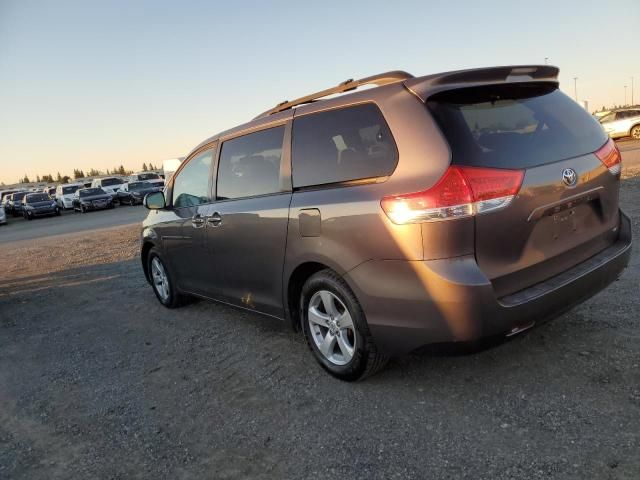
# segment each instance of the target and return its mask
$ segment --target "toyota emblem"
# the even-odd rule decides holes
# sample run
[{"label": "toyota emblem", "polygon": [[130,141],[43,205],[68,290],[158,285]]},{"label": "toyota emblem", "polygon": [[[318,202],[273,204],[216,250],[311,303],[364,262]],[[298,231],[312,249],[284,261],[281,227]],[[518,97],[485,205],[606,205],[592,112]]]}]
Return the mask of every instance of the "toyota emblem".
[{"label": "toyota emblem", "polygon": [[572,187],[576,185],[578,178],[577,173],[571,168],[565,168],[562,173],[562,179],[566,186]]}]

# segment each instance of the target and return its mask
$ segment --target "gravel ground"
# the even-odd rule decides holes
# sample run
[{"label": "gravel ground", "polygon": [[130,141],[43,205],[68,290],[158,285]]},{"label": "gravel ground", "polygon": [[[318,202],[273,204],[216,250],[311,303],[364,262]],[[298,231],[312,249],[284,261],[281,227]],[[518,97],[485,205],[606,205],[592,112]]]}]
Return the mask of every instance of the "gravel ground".
[{"label": "gravel ground", "polygon": [[[383,372],[361,383],[349,384],[332,379],[317,366],[301,339],[276,320],[202,301],[172,312],[160,306],[142,276],[137,255],[137,230],[128,226],[57,239],[55,253],[45,239],[2,246],[0,262],[0,478],[48,479],[123,478],[341,478],[640,479],[640,327],[638,323],[640,270],[636,247],[627,273],[607,290],[561,317],[497,347],[470,354],[453,351],[434,351],[393,360]],[[640,238],[640,178],[626,171],[621,203],[632,219],[635,238]]]}]

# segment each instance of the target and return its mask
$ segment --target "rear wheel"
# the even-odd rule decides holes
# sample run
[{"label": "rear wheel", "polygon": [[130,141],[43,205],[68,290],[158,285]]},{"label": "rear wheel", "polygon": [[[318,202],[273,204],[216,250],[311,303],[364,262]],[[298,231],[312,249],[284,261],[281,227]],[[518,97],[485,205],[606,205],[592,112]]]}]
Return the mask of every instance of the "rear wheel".
[{"label": "rear wheel", "polygon": [[630,132],[632,138],[633,138],[636,140],[640,140],[640,124],[633,127],[632,128]]},{"label": "rear wheel", "polygon": [[364,313],[356,297],[343,279],[331,270],[323,270],[310,277],[303,287],[300,300],[302,326],[307,343],[319,364],[332,375],[342,380],[351,381],[362,379],[380,370],[386,363],[387,357],[379,353],[370,335]]}]

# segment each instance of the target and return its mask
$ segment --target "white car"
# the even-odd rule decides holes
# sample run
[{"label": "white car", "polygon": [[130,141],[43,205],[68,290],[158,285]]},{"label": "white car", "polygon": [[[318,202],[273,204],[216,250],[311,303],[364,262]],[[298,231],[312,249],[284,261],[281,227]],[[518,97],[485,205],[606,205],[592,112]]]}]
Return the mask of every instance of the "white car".
[{"label": "white car", "polygon": [[599,120],[607,134],[612,138],[618,138],[630,136],[636,140],[640,140],[640,109],[630,108],[632,109],[617,110],[606,115]]},{"label": "white car", "polygon": [[122,186],[125,183],[123,179],[119,177],[104,177],[100,178],[97,178],[92,181],[91,188],[100,188],[106,192],[115,196],[117,192]]},{"label": "white car", "polygon": [[70,184],[62,184],[57,186],[55,192],[55,199],[58,206],[62,209],[69,209],[73,208],[73,200],[75,192],[80,188],[84,188],[84,185],[81,183],[72,183]]}]

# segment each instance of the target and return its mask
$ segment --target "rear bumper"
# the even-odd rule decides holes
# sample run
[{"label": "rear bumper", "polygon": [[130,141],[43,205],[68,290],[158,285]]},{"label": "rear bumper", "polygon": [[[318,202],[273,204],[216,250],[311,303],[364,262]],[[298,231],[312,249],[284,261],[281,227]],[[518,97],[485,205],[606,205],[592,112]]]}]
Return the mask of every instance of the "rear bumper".
[{"label": "rear bumper", "polygon": [[471,341],[494,335],[507,335],[554,317],[591,297],[617,279],[628,263],[631,251],[631,226],[629,218],[621,212],[618,241],[589,259],[541,283],[502,298],[497,298],[490,282],[478,266],[473,255],[434,261],[368,261],[349,272],[344,277],[356,294],[362,305],[374,340],[381,350],[389,355],[406,353],[428,344],[455,341]]}]

